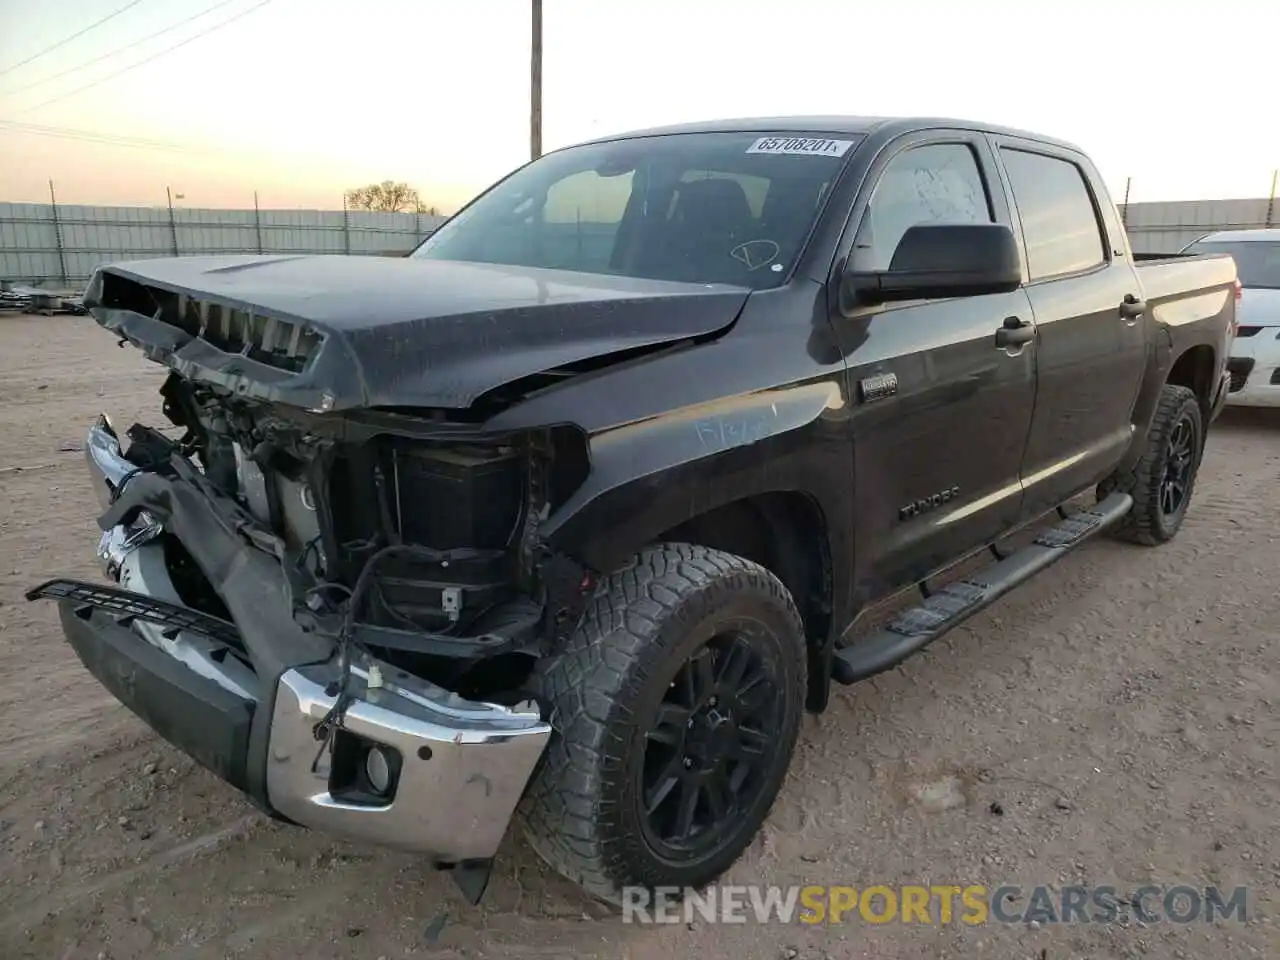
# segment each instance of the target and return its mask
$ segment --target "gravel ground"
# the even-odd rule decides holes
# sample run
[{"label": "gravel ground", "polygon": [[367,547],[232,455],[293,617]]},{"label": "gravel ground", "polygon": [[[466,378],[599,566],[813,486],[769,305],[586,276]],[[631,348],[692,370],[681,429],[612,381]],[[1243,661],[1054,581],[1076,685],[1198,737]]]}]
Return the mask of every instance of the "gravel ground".
[{"label": "gravel ground", "polygon": [[49,575],[95,577],[95,507],[83,475],[78,443],[91,416],[105,408],[122,421],[159,419],[159,370],[82,318],[0,317],[0,819],[0,958],[286,958],[513,957],[936,958],[1280,957],[1280,919],[1273,919],[1280,880],[1280,802],[1276,765],[1280,694],[1277,508],[1280,504],[1280,418],[1229,412],[1214,426],[1192,511],[1177,542],[1157,550],[1094,542],[895,672],[837,693],[827,715],[807,719],[792,775],[760,839],[725,879],[733,884],[1111,884],[1124,892],[1146,883],[1249,887],[1249,920],[1170,924],[869,925],[855,916],[836,926],[682,923],[641,927],[608,915],[542,866],[521,840],[509,839],[484,904],[469,908],[449,881],[410,857],[351,845],[267,821],[227,787],[162,742],[94,682],[62,640],[51,605],[24,603],[23,590]]}]

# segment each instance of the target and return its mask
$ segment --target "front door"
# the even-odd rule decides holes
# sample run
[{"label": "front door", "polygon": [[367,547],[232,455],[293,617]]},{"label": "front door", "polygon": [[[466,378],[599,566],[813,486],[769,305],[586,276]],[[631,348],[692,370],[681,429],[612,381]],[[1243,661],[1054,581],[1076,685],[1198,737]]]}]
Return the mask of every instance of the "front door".
[{"label": "front door", "polygon": [[[1020,469],[1034,406],[1036,345],[1034,339],[1011,347],[997,347],[996,334],[1003,325],[1033,324],[1028,295],[1021,289],[1009,293],[858,308],[832,317],[848,367],[856,492],[855,589],[864,603],[919,580],[956,558],[993,540],[1017,521],[1021,505]],[[899,239],[910,225],[934,222],[1011,222],[1007,202],[995,173],[990,146],[981,136],[941,132],[911,135],[886,150],[854,209],[849,257],[854,270],[886,269]]]},{"label": "front door", "polygon": [[1133,436],[1132,416],[1146,361],[1145,319],[1135,270],[1108,239],[1108,228],[1121,229],[1107,196],[1094,194],[1089,182],[1100,182],[1085,158],[1069,151],[1007,137],[993,139],[1020,220],[1030,301],[1037,329],[1038,393],[1022,471],[1025,518],[1037,516],[1105,477],[1128,450]]}]

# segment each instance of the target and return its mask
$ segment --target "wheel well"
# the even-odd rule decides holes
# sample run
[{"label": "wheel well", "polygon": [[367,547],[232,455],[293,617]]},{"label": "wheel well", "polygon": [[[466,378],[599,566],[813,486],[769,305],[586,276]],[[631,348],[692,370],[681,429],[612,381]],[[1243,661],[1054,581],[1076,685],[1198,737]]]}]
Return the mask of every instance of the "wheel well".
[{"label": "wheel well", "polygon": [[1215,368],[1215,350],[1207,345],[1198,345],[1188,349],[1177,359],[1167,378],[1167,384],[1184,386],[1192,390],[1197,396],[1203,413],[1208,415],[1213,399],[1212,393]]},{"label": "wheel well", "polygon": [[832,607],[832,572],[825,521],[818,505],[807,495],[797,492],[778,492],[753,496],[724,505],[687,520],[657,537],[656,541],[693,543],[735,554],[760,564],[777,576],[792,595],[801,616],[809,642],[816,645],[826,642],[831,627]]}]

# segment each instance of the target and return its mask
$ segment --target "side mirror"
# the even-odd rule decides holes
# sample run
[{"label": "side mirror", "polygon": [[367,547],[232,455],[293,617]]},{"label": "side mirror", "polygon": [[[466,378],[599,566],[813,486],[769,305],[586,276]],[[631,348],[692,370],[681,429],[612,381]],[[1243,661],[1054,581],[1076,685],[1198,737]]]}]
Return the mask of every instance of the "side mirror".
[{"label": "side mirror", "polygon": [[862,304],[932,298],[949,298],[1015,291],[1022,283],[1020,258],[1015,236],[1005,224],[918,224],[907,229],[894,252],[888,271],[847,271],[843,279],[843,292]]}]

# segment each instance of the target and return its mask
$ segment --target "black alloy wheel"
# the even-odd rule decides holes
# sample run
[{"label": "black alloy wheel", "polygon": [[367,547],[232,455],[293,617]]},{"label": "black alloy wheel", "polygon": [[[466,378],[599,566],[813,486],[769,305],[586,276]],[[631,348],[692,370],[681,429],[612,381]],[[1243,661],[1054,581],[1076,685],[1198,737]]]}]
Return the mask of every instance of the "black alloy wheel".
[{"label": "black alloy wheel", "polygon": [[1152,546],[1173,540],[1180,528],[1190,504],[1204,448],[1205,420],[1199,397],[1185,385],[1165,384],[1142,446],[1142,457],[1130,470],[1112,475],[1097,488],[1100,500],[1116,491],[1132,495],[1133,505],[1128,515],[1109,532],[1113,537],[1144,545]]},{"label": "black alloy wheel", "polygon": [[640,796],[645,836],[659,854],[671,859],[700,858],[717,847],[757,799],[767,780],[764,762],[772,731],[777,730],[781,703],[776,686],[766,666],[767,654],[751,631],[731,631],[714,637],[681,664],[647,734]]},{"label": "black alloy wheel", "polygon": [[1160,507],[1164,517],[1175,517],[1185,504],[1189,490],[1192,469],[1196,454],[1196,428],[1190,415],[1184,413],[1170,433],[1163,477],[1160,490]]},{"label": "black alloy wheel", "polygon": [[601,583],[562,650],[539,661],[529,683],[554,731],[520,804],[519,817],[531,847],[557,871],[606,903],[622,906],[629,888],[700,889],[723,874],[750,845],[783,786],[799,733],[807,688],[807,637],[793,598],[778,578],[759,564],[720,550],[679,542],[649,546]]}]

